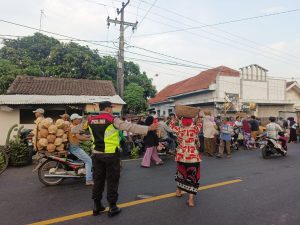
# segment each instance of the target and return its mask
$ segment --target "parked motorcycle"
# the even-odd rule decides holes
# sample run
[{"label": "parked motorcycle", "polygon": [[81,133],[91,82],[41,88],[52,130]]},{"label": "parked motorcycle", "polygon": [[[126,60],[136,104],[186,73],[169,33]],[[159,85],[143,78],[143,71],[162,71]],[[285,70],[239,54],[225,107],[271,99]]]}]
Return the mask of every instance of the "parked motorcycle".
[{"label": "parked motorcycle", "polygon": [[34,154],[33,142],[33,138],[32,129],[21,129],[19,133],[21,142],[25,144],[28,148],[28,153],[29,151],[28,158],[28,164],[31,164],[32,162],[32,157]]},{"label": "parked motorcycle", "polygon": [[279,137],[278,140],[271,138],[267,137],[267,135],[259,137],[263,139],[258,143],[260,144],[260,148],[262,151],[262,155],[265,160],[273,155],[279,155],[286,156],[287,154],[287,144],[288,138],[286,137],[286,133],[282,132],[278,132]]},{"label": "parked motorcycle", "polygon": [[37,153],[40,157],[39,162],[37,166],[34,170],[38,170],[38,175],[40,182],[48,186],[52,186],[57,185],[63,182],[67,178],[84,178],[86,174],[85,165],[83,161],[77,159],[74,155],[70,154],[66,157],[61,157],[49,155],[41,153]]}]

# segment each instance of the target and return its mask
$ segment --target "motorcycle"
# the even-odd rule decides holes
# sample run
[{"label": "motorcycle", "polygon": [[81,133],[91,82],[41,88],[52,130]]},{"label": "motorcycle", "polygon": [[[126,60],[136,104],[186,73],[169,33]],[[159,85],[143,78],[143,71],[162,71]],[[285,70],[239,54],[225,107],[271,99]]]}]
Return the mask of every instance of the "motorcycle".
[{"label": "motorcycle", "polygon": [[286,156],[287,154],[287,144],[288,138],[286,137],[286,133],[282,132],[278,132],[279,137],[278,140],[271,138],[267,137],[266,133],[260,137],[261,141],[259,141],[260,148],[262,151],[262,156],[265,160],[266,159],[273,155],[279,155]]},{"label": "motorcycle", "polygon": [[28,158],[28,164],[31,164],[32,162],[32,157],[34,154],[33,142],[33,138],[32,129],[22,129],[20,132],[20,138],[21,142],[25,144],[28,148],[28,153],[29,151]]},{"label": "motorcycle", "polygon": [[57,185],[63,182],[67,178],[84,178],[86,174],[84,162],[80,160],[75,156],[71,154],[68,154],[67,157],[62,157],[44,154],[42,153],[36,153],[39,154],[39,162],[34,171],[38,170],[38,176],[40,181],[47,186],[52,186]]},{"label": "motorcycle", "polygon": [[157,151],[159,156],[164,156],[170,154],[171,154],[170,151],[169,145],[167,141],[163,140],[159,140],[159,145],[157,147]]}]

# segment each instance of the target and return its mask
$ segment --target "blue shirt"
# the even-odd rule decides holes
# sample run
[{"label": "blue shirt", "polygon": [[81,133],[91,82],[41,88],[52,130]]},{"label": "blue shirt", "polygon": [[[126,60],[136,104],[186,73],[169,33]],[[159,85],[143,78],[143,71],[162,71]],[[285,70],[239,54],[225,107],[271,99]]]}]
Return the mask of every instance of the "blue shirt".
[{"label": "blue shirt", "polygon": [[221,124],[220,129],[220,139],[226,141],[230,141],[231,139],[231,135],[232,127],[230,125],[226,124]]}]

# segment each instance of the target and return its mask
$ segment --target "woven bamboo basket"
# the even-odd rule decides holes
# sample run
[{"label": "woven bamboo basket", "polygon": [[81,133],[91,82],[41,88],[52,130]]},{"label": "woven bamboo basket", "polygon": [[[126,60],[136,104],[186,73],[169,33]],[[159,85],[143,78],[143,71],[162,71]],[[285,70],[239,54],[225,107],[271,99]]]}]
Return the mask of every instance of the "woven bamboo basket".
[{"label": "woven bamboo basket", "polygon": [[179,117],[194,118],[199,114],[200,110],[201,109],[189,106],[180,105],[176,105],[175,108],[175,112],[178,118]]}]

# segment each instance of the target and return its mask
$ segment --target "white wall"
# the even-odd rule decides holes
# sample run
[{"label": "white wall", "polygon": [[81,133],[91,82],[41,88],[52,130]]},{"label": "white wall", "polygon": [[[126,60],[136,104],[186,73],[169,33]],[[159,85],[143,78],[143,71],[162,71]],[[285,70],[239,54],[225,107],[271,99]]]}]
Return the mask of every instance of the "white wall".
[{"label": "white wall", "polygon": [[19,124],[19,118],[20,118],[19,114],[19,110],[18,109],[10,112],[0,111],[0,145],[5,145],[5,143],[8,131],[14,124]]},{"label": "white wall", "polygon": [[[160,116],[164,116],[163,115],[165,116],[169,116],[169,109],[173,109],[171,110],[174,111],[174,107],[172,107],[169,103],[167,104],[163,104],[155,106],[154,107],[156,112],[158,112],[159,109],[160,111]],[[165,110],[165,115],[163,113]]]},{"label": "white wall", "polygon": [[[9,112],[1,111],[0,109],[0,146],[5,145],[6,140],[9,129],[15,124],[18,124],[20,128],[20,126],[24,126],[24,128],[33,129],[35,125],[33,124],[19,124],[20,120],[20,110],[18,109],[14,109],[13,111]],[[14,132],[13,134],[15,134]]]},{"label": "white wall", "polygon": [[268,81],[269,91],[268,89],[269,100],[285,100],[286,85],[286,81],[284,80],[268,79]]},{"label": "white wall", "polygon": [[227,93],[239,94],[240,96],[240,77],[222,76],[218,76],[216,80],[217,86],[217,97],[220,98],[224,99],[225,95],[225,91]]},{"label": "white wall", "polygon": [[279,111],[292,111],[293,107],[292,105],[282,105],[268,106],[264,105],[264,106],[259,105],[257,108],[257,116],[259,117],[263,117],[267,118],[271,116],[277,117],[281,116],[280,115]]},{"label": "white wall", "polygon": [[295,108],[300,109],[300,94],[297,92],[292,88],[293,89],[288,90],[286,93],[286,99],[289,100],[295,101],[294,109]]},{"label": "white wall", "polygon": [[210,91],[208,92],[203,92],[192,95],[186,96],[176,99],[174,99],[175,102],[173,103],[178,104],[182,104],[186,105],[195,104],[206,102],[213,101],[215,91]]},{"label": "white wall", "polygon": [[242,97],[244,101],[251,100],[267,100],[268,98],[268,86],[267,82],[257,81],[249,81],[243,80],[242,83]]}]

